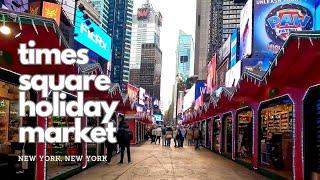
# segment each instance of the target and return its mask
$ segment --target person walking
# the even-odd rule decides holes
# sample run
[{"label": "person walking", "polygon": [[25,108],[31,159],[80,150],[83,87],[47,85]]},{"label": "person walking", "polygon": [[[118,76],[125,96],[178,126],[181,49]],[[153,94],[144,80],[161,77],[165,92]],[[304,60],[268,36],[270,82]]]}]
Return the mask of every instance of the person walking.
[{"label": "person walking", "polygon": [[157,129],[155,128],[152,129],[151,143],[151,145],[154,141],[156,145],[156,133]]},{"label": "person walking", "polygon": [[130,146],[130,139],[131,141],[133,139],[133,135],[130,129],[128,124],[124,122],[122,126],[120,126],[118,132],[117,131],[117,136],[119,143],[121,151],[121,159],[119,163],[119,164],[123,164],[124,152],[126,148],[127,152],[128,163],[131,163]]},{"label": "person walking", "polygon": [[202,136],[201,131],[198,127],[195,127],[193,130],[193,136],[195,144],[195,149],[197,149],[195,150],[200,149],[200,141]]},{"label": "person walking", "polygon": [[178,125],[177,130],[177,135],[176,140],[177,138],[177,145],[178,143],[177,147],[181,147],[182,137],[181,129]]},{"label": "person walking", "polygon": [[186,133],[187,133],[185,128],[184,127],[183,125],[180,130],[181,131],[181,135],[180,139],[181,137],[180,141],[181,141],[180,147],[183,147],[185,136],[186,138]]},{"label": "person walking", "polygon": [[166,133],[167,129],[165,124],[164,127],[161,128],[162,134],[162,146],[166,146]]},{"label": "person walking", "polygon": [[159,126],[156,130],[155,135],[156,133],[156,138],[155,143],[156,145],[158,140],[159,144],[160,146],[160,141],[162,133],[162,131],[160,127]]},{"label": "person walking", "polygon": [[[107,162],[105,163],[110,164],[111,162],[114,150],[116,150],[116,145],[115,143],[111,143],[107,140],[106,139],[105,144],[107,151]],[[111,122],[115,125],[116,123],[116,115],[114,114],[111,119],[110,122]],[[113,126],[115,127],[117,126]]]},{"label": "person walking", "polygon": [[178,147],[177,136],[178,131],[177,128],[174,128],[173,133],[174,145],[175,143],[174,147]]},{"label": "person walking", "polygon": [[165,137],[166,135],[165,139],[166,137],[166,146],[170,147],[171,143],[171,140],[173,136],[173,132],[171,127],[168,127],[166,133]]},{"label": "person walking", "polygon": [[191,127],[189,127],[187,131],[186,138],[188,145],[189,146],[193,145],[192,144],[193,138],[193,131]]}]

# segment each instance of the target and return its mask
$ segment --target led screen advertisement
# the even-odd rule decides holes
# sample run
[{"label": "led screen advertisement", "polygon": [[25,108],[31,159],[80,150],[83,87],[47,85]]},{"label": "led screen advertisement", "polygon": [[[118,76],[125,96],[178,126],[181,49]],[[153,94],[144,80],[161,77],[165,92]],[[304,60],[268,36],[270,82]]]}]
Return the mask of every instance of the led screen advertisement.
[{"label": "led screen advertisement", "polygon": [[268,1],[254,0],[254,28],[259,30],[254,30],[254,51],[269,57],[273,57],[277,53],[289,36],[290,32],[308,30],[313,30],[315,26],[315,0],[297,0],[289,2],[287,1]]},{"label": "led screen advertisement", "polygon": [[315,14],[316,20],[316,24],[315,28],[318,30],[320,30],[320,0],[316,0],[316,16]]},{"label": "led screen advertisement", "polygon": [[45,2],[45,1],[43,2],[42,15],[44,17],[54,19],[58,25],[60,24],[61,10],[61,5],[55,3]]},{"label": "led screen advertisement", "polygon": [[241,75],[241,61],[238,61],[233,67],[226,72],[225,86],[228,87],[235,87],[238,83],[240,81]]},{"label": "led screen advertisement", "polygon": [[198,97],[199,97],[203,94],[205,94],[206,90],[206,84],[204,80],[198,80],[197,82],[196,80],[195,87],[195,95],[194,100],[198,99]]},{"label": "led screen advertisement", "polygon": [[218,88],[219,87],[225,86],[225,81],[226,73],[228,70],[228,64],[226,60],[220,67],[217,71],[217,80],[216,84]]},{"label": "led screen advertisement", "polygon": [[143,106],[145,105],[145,89],[144,89],[140,87],[139,92],[139,104]]},{"label": "led screen advertisement", "polygon": [[252,45],[253,27],[253,21],[252,23],[253,18],[253,14],[252,10],[253,6],[252,1],[254,0],[248,0],[248,1],[242,10],[240,16],[240,59],[242,59],[251,56],[252,52]]},{"label": "led screen advertisement", "polygon": [[238,49],[238,32],[236,29],[231,35],[231,52],[230,63],[230,67],[228,68],[231,68],[237,63],[238,59],[238,53],[237,55]]},{"label": "led screen advertisement", "polygon": [[103,58],[109,61],[111,60],[111,37],[105,32],[97,25],[91,20],[89,19],[84,20],[84,13],[77,8],[76,10],[76,14],[74,32],[75,35],[74,39],[85,46],[89,49],[93,51]]}]

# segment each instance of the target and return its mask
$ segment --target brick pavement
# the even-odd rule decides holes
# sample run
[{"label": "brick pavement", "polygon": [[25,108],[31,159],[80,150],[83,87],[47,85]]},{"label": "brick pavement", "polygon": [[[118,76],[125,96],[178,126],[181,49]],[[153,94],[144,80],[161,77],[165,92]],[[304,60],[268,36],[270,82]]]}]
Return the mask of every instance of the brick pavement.
[{"label": "brick pavement", "polygon": [[[235,163],[205,149],[202,149],[196,152],[192,147],[176,148],[172,147],[170,148],[159,145],[150,144],[150,142],[147,142],[142,145],[132,147],[132,164],[125,163],[121,165],[118,165],[119,159],[119,155],[112,159],[112,165],[99,164],[72,177],[71,180],[111,180],[115,179],[122,180],[184,180],[208,179],[210,180],[229,179],[237,180],[242,179],[248,180],[253,179],[257,179],[261,180],[266,178]],[[125,155],[124,163],[127,160]]]}]

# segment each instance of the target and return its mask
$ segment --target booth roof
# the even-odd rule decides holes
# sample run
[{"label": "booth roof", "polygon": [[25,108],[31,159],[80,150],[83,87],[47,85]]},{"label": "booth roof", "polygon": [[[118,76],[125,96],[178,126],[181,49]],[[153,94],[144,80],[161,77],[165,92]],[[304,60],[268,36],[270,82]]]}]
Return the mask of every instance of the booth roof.
[{"label": "booth roof", "polygon": [[[258,76],[245,72],[243,73],[240,81],[235,88],[222,88],[222,92],[217,97],[215,93],[211,94],[210,103],[206,112],[202,111],[203,116],[189,118],[186,123],[190,123],[196,121],[204,119],[204,118],[214,116],[251,105],[260,103],[260,102],[274,97],[278,97],[286,94],[289,92],[293,93],[296,91],[306,91],[309,87],[320,83],[320,75],[318,71],[320,68],[319,58],[320,60],[320,31],[303,31],[299,32],[291,33],[287,40],[278,53],[272,63],[267,72],[264,76]],[[273,91],[275,95],[269,93]]]}]

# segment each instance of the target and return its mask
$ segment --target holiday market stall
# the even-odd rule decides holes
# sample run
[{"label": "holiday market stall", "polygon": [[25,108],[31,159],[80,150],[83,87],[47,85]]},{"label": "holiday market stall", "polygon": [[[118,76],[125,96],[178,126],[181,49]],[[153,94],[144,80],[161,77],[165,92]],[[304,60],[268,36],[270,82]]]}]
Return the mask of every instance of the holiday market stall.
[{"label": "holiday market stall", "polygon": [[[320,59],[320,31],[310,31],[306,32],[292,32],[276,56],[267,72],[262,76],[251,71],[246,71],[242,72],[241,79],[233,88],[222,88],[218,94],[213,93],[211,98],[209,107],[201,112],[207,116],[215,118],[222,119],[222,133],[226,128],[224,125],[226,117],[231,117],[232,149],[232,154],[231,159],[241,161],[255,169],[273,178],[282,177],[290,179],[299,179],[315,177],[319,177],[317,169],[319,164],[315,160],[319,155],[317,151],[317,136],[318,130],[314,128],[318,123],[320,83],[320,75],[318,71],[320,67],[319,59]],[[228,141],[226,147],[225,143],[226,134],[220,140],[220,152],[224,153],[224,147],[228,148]],[[191,124],[198,120],[202,120],[189,115],[184,123]],[[248,155],[251,151],[252,156]]]}]

